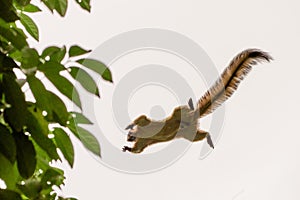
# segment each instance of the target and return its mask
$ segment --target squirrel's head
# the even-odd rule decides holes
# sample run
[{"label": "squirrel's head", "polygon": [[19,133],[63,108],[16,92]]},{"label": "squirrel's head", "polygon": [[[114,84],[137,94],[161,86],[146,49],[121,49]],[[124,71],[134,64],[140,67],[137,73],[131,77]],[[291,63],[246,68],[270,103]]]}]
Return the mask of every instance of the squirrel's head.
[{"label": "squirrel's head", "polygon": [[148,125],[151,121],[151,120],[146,117],[148,116],[142,115],[140,116],[133,121],[133,123],[132,123],[125,128],[125,130],[129,130],[129,132],[127,136],[127,141],[129,142],[133,142],[137,140],[137,131],[138,127],[143,127]]}]

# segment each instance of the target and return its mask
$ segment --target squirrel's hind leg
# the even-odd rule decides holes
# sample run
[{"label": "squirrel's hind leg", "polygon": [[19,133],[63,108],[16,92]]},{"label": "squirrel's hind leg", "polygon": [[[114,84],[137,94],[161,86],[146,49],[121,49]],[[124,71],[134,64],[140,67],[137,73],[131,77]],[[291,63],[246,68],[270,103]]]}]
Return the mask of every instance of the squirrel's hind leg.
[{"label": "squirrel's hind leg", "polygon": [[207,139],[207,143],[209,144],[211,148],[214,148],[214,145],[210,135],[207,131],[199,130],[197,130],[196,135],[193,137],[191,137],[190,133],[189,135],[185,134],[181,135],[184,136],[182,137],[192,142],[195,142],[200,141],[206,138]]}]

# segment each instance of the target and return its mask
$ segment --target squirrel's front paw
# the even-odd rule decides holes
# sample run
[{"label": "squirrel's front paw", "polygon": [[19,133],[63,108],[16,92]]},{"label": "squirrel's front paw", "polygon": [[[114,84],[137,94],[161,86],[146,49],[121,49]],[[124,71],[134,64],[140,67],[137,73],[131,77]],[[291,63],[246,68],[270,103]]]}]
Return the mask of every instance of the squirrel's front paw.
[{"label": "squirrel's front paw", "polygon": [[127,146],[124,146],[122,149],[123,152],[130,151],[133,149]]}]

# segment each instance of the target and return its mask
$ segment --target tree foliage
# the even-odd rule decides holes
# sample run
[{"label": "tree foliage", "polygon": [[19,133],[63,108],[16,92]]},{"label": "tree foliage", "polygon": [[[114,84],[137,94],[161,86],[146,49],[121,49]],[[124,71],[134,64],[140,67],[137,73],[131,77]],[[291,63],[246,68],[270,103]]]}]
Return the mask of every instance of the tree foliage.
[{"label": "tree foliage", "polygon": [[[63,75],[68,74],[85,89],[97,97],[101,97],[97,85],[86,69],[90,69],[96,72],[106,81],[112,82],[111,73],[107,66],[98,60],[88,59],[83,59],[90,51],[76,45],[69,47],[50,46],[39,52],[27,43],[27,36],[39,41],[39,28],[30,17],[30,13],[41,12],[40,5],[33,5],[30,0],[0,0],[0,178],[4,181],[6,186],[0,189],[0,199],[31,199],[35,200],[50,199],[75,199],[58,196],[54,186],[60,188],[64,183],[64,171],[52,166],[51,162],[65,159],[72,168],[74,163],[74,149],[69,134],[74,134],[86,148],[97,156],[101,156],[99,143],[92,133],[80,126],[80,124],[92,124],[92,122],[80,112],[71,111],[67,109],[65,103],[59,96],[63,95],[75,104],[78,109],[82,110],[80,95],[74,86],[74,82]],[[57,12],[61,17],[65,16],[68,5],[68,0],[42,0],[41,2],[52,12]],[[46,88],[43,81],[38,74],[44,74],[45,78],[53,84],[57,90],[52,91]],[[74,0],[81,8],[90,11],[90,0]],[[31,102],[26,100],[25,87],[30,91],[35,99]],[[25,79],[18,78],[18,73],[24,75]],[[69,65],[63,64],[65,60]]]}]

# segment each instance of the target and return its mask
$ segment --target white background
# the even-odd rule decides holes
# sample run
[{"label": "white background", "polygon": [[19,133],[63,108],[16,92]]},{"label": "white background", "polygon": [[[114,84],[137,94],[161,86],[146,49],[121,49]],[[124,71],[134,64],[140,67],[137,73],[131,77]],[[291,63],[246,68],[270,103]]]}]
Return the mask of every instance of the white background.
[{"label": "white background", "polygon": [[[92,0],[92,14],[82,11],[72,0],[65,18],[51,15],[48,11],[32,15],[39,26],[41,36],[39,45],[32,40],[31,45],[41,49],[51,44],[62,45],[79,44],[86,48],[93,49],[103,42],[120,33],[140,28],[159,28],[172,30],[185,35],[198,43],[209,55],[220,72],[235,54],[248,47],[257,47],[270,52],[275,59],[271,64],[260,65],[254,69],[242,84],[237,93],[226,104],[226,117],[222,137],[212,154],[204,160],[198,160],[201,144],[194,144],[182,158],[170,167],[155,173],[144,175],[132,175],[119,173],[103,166],[93,159],[87,151],[75,140],[75,168],[71,170],[65,165],[67,169],[66,187],[62,190],[64,196],[74,196],[82,200],[95,199],[141,199],[145,200],[162,199],[250,200],[257,199],[269,200],[284,199],[295,200],[300,199],[299,187],[300,183],[300,161],[299,154],[300,150],[299,119],[300,108],[299,79],[300,70],[299,66],[300,24],[299,1],[294,0],[278,1],[264,0],[242,1],[235,0],[219,1],[214,0],[210,1],[188,0],[184,1],[172,0]],[[112,71],[113,75],[119,71]],[[200,90],[205,91],[205,87]]]}]

